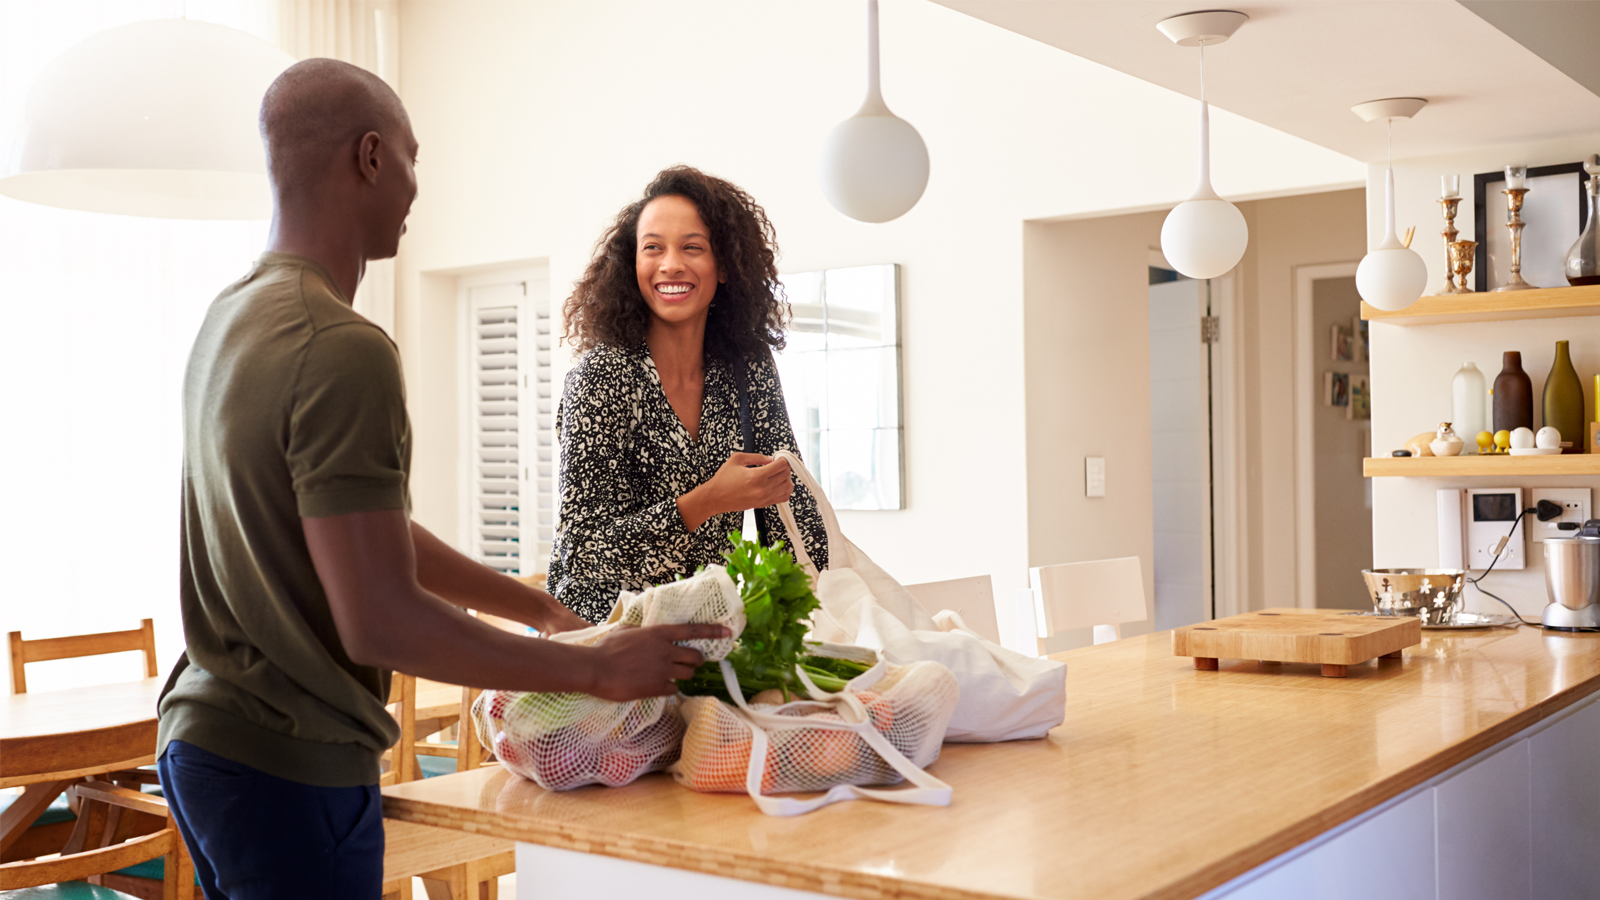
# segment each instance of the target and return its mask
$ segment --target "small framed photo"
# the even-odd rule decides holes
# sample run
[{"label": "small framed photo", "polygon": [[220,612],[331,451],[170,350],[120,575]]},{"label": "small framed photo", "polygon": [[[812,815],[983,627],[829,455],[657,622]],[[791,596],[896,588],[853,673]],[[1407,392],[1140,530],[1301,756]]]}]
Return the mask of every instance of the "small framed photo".
[{"label": "small framed photo", "polygon": [[1350,383],[1351,376],[1347,373],[1331,372],[1325,372],[1325,386],[1324,393],[1325,405],[1335,407],[1347,408],[1350,403]]},{"label": "small framed photo", "polygon": [[1369,323],[1357,316],[1354,322],[1356,361],[1365,363],[1370,361],[1370,340]]},{"label": "small framed photo", "polygon": [[1352,374],[1350,378],[1347,418],[1355,420],[1369,420],[1371,416],[1370,382],[1368,375]]},{"label": "small framed photo", "polygon": [[1354,360],[1355,344],[1354,333],[1350,328],[1337,324],[1333,324],[1332,329],[1331,360],[1338,362],[1348,362]]},{"label": "small framed photo", "polygon": [[[1520,275],[1535,288],[1568,287],[1564,269],[1565,256],[1585,226],[1587,215],[1586,193],[1588,176],[1579,162],[1527,168],[1526,192],[1520,214],[1523,222]],[[1474,266],[1474,290],[1481,292],[1494,290],[1508,281],[1512,242],[1507,224],[1509,215],[1508,198],[1504,193],[1504,170],[1474,175],[1474,235],[1477,245]]]}]

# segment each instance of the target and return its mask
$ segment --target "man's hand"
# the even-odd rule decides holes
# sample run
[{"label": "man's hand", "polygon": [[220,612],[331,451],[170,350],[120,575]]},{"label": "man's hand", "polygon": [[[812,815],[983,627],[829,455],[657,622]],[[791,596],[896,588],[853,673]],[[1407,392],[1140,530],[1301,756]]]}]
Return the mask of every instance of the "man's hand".
[{"label": "man's hand", "polygon": [[592,623],[577,615],[563,605],[546,615],[542,630],[545,635],[584,629],[592,626]]},{"label": "man's hand", "polygon": [[679,624],[655,626],[618,628],[593,648],[596,656],[593,682],[587,693],[613,701],[628,701],[653,696],[669,696],[677,691],[676,681],[688,679],[704,658],[699,651],[673,643],[679,641],[726,638],[730,633],[724,626],[709,624]]}]

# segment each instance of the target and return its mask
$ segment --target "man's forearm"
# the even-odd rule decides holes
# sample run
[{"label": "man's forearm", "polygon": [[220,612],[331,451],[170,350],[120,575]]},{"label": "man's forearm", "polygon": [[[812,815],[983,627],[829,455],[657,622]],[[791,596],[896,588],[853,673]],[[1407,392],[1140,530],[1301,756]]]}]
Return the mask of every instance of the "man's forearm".
[{"label": "man's forearm", "polygon": [[423,588],[452,603],[549,631],[552,617],[562,607],[551,595],[493,570],[461,554],[413,520],[410,526],[416,555],[417,579]]}]

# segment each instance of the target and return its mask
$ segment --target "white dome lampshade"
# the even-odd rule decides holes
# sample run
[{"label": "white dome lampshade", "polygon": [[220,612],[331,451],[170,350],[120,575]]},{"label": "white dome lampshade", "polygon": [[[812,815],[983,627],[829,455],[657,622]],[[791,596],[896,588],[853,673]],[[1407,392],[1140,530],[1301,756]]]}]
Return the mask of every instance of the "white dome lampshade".
[{"label": "white dome lampshade", "polygon": [[270,216],[271,201],[257,121],[262,96],[275,77],[296,61],[288,53],[245,32],[211,23],[174,19],[135,23],[103,31],[68,49],[41,70],[26,99],[25,128],[0,179],[0,194],[21,200],[70,209],[150,217],[200,219],[256,219]]},{"label": "white dome lampshade", "polygon": [[910,123],[894,115],[885,104],[880,91],[878,41],[878,0],[868,0],[868,89],[866,99],[856,114],[837,125],[826,137],[820,159],[820,176],[823,193],[831,205],[848,217],[871,224],[894,220],[913,208],[924,192],[929,175],[929,159],[925,143]]},{"label": "white dome lampshade", "polygon": [[1163,223],[1160,248],[1168,261],[1180,273],[1191,278],[1204,279],[1219,277],[1235,267],[1247,249],[1249,236],[1245,219],[1236,206],[1218,196],[1212,187],[1209,176],[1209,106],[1204,97],[1203,47],[1227,40],[1248,17],[1235,11],[1213,10],[1176,16],[1158,23],[1158,29],[1180,46],[1197,46],[1201,48],[1201,90],[1199,128],[1199,181],[1194,196],[1173,209]]},{"label": "white dome lampshade", "polygon": [[[1397,236],[1391,138],[1390,145],[1390,163],[1386,172],[1386,229],[1383,241],[1363,258],[1357,269],[1356,280],[1358,293],[1368,305],[1383,311],[1396,311],[1406,308],[1419,299],[1426,287],[1428,276],[1426,264],[1419,254],[1405,246]],[[1393,118],[1411,118],[1427,101],[1417,98],[1393,98],[1358,105],[1352,109],[1368,122],[1381,117],[1388,121],[1392,133]]]}]

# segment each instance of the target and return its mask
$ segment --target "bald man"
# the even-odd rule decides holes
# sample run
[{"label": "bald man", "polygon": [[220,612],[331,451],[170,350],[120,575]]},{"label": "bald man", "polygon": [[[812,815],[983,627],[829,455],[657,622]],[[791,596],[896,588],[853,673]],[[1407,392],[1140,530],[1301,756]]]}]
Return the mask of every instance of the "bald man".
[{"label": "bald man", "polygon": [[673,642],[725,635],[721,626],[687,625],[629,629],[590,649],[495,630],[456,608],[465,605],[553,633],[588,625],[548,595],[462,557],[409,518],[410,435],[398,351],[389,338],[350,306],[367,261],[395,256],[417,188],[414,170],[418,146],[399,96],[371,73],[337,61],[316,58],[293,65],[267,90],[259,117],[276,205],[266,253],[212,303],[191,352],[185,376],[181,599],[187,650],[169,679],[160,702],[160,779],[208,900],[274,898],[379,898],[384,844],[379,795],[380,755],[398,739],[398,726],[385,710],[391,669],[449,683],[517,690],[581,691],[620,701],[672,693],[701,658]]}]

